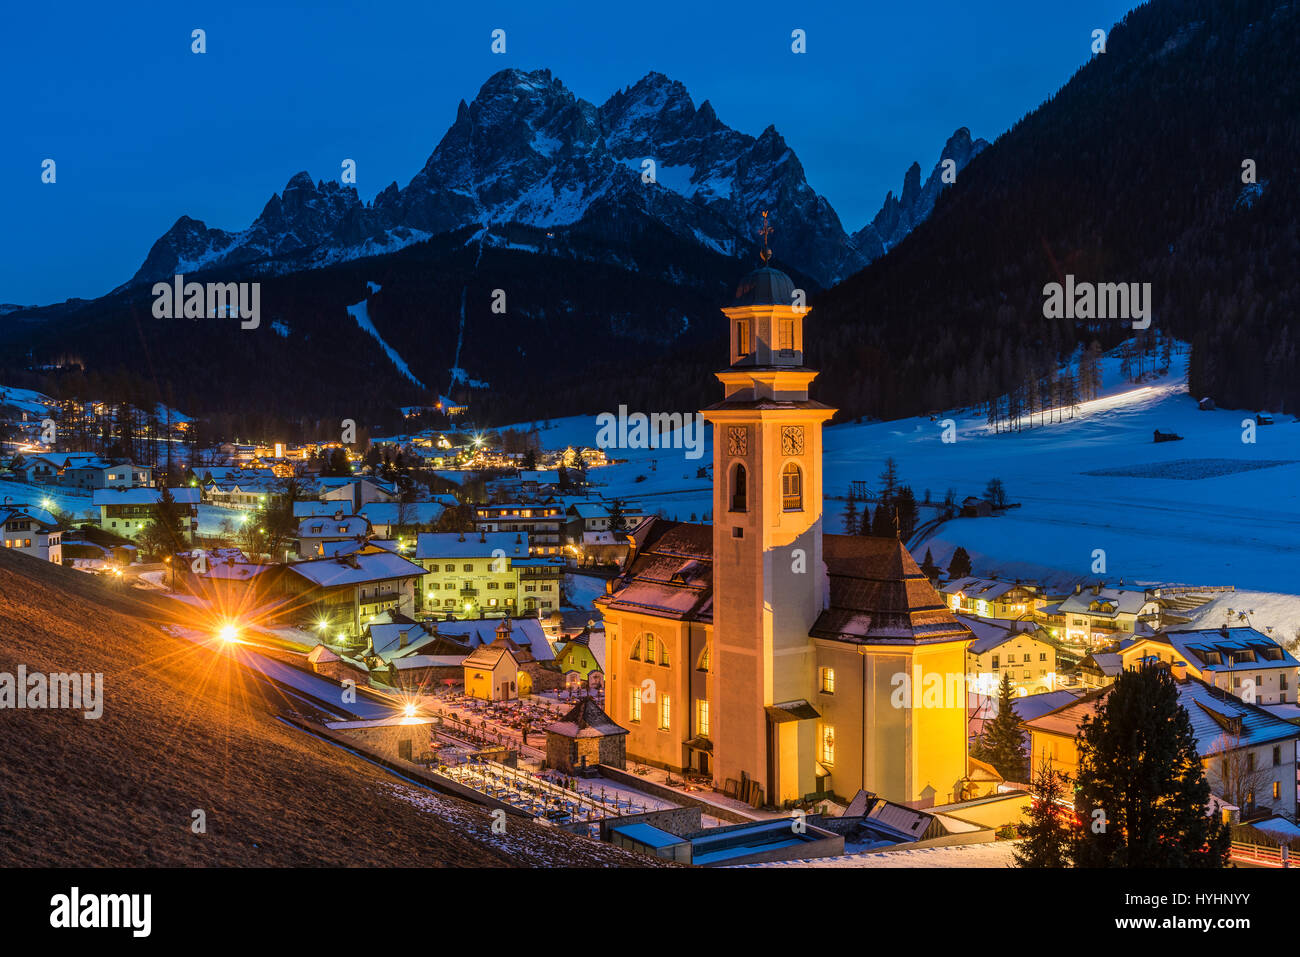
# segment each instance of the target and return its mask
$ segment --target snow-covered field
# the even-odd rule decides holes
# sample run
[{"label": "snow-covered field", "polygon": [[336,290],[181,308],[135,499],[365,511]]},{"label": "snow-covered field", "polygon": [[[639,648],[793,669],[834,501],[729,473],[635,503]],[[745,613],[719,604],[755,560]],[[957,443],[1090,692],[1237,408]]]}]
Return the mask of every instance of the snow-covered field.
[{"label": "snow-covered field", "polygon": [[[1201,411],[1185,389],[1186,355],[1175,355],[1170,375],[1137,386],[1121,381],[1117,356],[1103,359],[1103,396],[1080,405],[1072,419],[1019,432],[995,433],[979,412],[953,413],[957,441],[942,442],[942,422],[923,417],[880,423],[844,424],[825,430],[826,530],[841,532],[844,497],[853,479],[874,487],[887,457],[897,460],[901,479],[921,500],[928,489],[937,503],[951,487],[960,498],[982,494],[989,478],[1002,478],[1010,501],[1021,505],[993,518],[961,518],[945,523],[915,549],[919,560],[928,546],[943,566],[959,544],[972,556],[976,574],[1034,577],[1060,587],[1084,579],[1147,583],[1228,584],[1264,592],[1298,591],[1294,570],[1300,567],[1300,425],[1289,415],[1255,429],[1255,443],[1243,442],[1245,412],[1227,410]],[[619,496],[682,521],[712,511],[710,479],[695,478],[700,463],[712,461],[708,445],[702,460],[688,460],[683,449],[609,450],[629,462],[590,472],[601,496]],[[594,415],[556,420],[540,433],[546,448],[593,445],[598,431]],[[1154,444],[1153,431],[1182,434],[1184,440]],[[1105,572],[1093,572],[1097,549],[1104,551]],[[922,507],[922,522],[935,513]]]}]

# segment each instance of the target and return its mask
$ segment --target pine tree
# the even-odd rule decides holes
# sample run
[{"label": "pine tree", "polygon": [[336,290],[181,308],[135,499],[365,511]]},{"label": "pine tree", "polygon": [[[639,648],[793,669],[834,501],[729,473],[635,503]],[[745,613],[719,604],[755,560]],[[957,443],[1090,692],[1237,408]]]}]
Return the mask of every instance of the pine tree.
[{"label": "pine tree", "polygon": [[1008,781],[1022,782],[1028,778],[1028,759],[1019,720],[1016,716],[1012,704],[1012,688],[1009,671],[1004,671],[999,688],[997,715],[984,729],[980,737],[980,754]]},{"label": "pine tree", "polygon": [[890,538],[895,537],[895,527],[892,509],[888,503],[882,501],[876,508],[871,524],[869,534],[874,537]]},{"label": "pine tree", "polygon": [[1070,848],[1072,811],[1061,803],[1065,796],[1065,782],[1049,761],[1044,758],[1034,776],[1030,787],[1031,805],[1028,813],[1029,821],[1018,828],[1021,840],[1013,853],[1017,866],[1023,868],[1060,868],[1070,866]]},{"label": "pine tree", "polygon": [[971,561],[964,547],[958,546],[954,552],[947,570],[950,581],[961,578],[970,577],[972,570]]},{"label": "pine tree", "polygon": [[937,580],[940,574],[940,570],[933,560],[930,548],[927,547],[923,561],[920,567],[923,572],[932,583]]},{"label": "pine tree", "polygon": [[901,540],[906,541],[911,537],[915,529],[918,511],[914,494],[910,486],[904,486],[898,490],[896,505],[896,511],[899,534]]},{"label": "pine tree", "polygon": [[843,516],[844,528],[845,534],[856,534],[859,530],[859,517],[855,497],[850,493]]},{"label": "pine tree", "polygon": [[898,466],[895,458],[887,457],[885,467],[879,477],[880,485],[880,501],[885,502],[890,502],[899,485]]},{"label": "pine tree", "polygon": [[1095,715],[1085,720],[1077,737],[1079,764],[1076,780],[1075,806],[1084,824],[1073,836],[1071,855],[1077,867],[1223,867],[1226,863],[1230,834],[1218,816],[1206,813],[1210,793],[1187,711],[1178,703],[1178,684],[1166,668],[1150,667],[1120,673]]}]

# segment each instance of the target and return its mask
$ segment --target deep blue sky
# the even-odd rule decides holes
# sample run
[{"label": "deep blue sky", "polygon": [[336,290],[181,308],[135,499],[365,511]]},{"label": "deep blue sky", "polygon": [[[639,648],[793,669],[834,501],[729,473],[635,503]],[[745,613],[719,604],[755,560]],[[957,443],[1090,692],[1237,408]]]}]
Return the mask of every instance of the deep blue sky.
[{"label": "deep blue sky", "polygon": [[[337,177],[344,157],[358,161],[358,190],[367,201],[394,179],[404,187],[453,121],[459,99],[471,100],[487,76],[499,69],[548,67],[574,94],[597,104],[653,69],[684,82],[697,104],[709,98],[723,123],[753,135],[773,123],[800,157],[812,187],[827,197],[850,232],[864,225],[915,159],[928,174],[946,137],[961,124],[991,141],[1058,88],[1090,57],[1091,32],[1120,20],[1132,0],[871,3],[709,2],[600,3],[268,2],[10,4],[0,44],[0,86],[2,90],[0,301],[30,304],[98,296],[131,276],[154,241],[183,213],[232,231],[246,227],[293,173],[306,168],[316,179]],[[507,30],[508,54],[492,55],[489,34],[497,26]],[[808,53],[790,53],[790,32],[798,26],[808,32]],[[190,53],[190,31],[207,29],[208,53]],[[41,184],[41,161],[57,161],[57,184]]]}]

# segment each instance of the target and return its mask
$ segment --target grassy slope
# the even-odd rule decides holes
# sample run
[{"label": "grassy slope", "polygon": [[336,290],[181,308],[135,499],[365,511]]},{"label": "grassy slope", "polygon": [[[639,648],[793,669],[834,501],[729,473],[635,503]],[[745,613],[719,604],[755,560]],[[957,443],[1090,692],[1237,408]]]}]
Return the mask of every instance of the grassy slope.
[{"label": "grassy slope", "polygon": [[[166,617],[140,592],[111,592],[92,577],[0,549],[0,672],[16,673],[21,663],[31,672],[103,672],[105,705],[102,719],[86,721],[78,711],[0,710],[0,865],[280,866],[307,865],[505,866],[638,864],[648,861],[535,824],[510,819],[508,839],[491,836],[487,811],[402,784],[373,765],[282,724],[264,686],[223,656],[169,637],[155,625]],[[206,811],[207,834],[190,833],[191,811]]]}]

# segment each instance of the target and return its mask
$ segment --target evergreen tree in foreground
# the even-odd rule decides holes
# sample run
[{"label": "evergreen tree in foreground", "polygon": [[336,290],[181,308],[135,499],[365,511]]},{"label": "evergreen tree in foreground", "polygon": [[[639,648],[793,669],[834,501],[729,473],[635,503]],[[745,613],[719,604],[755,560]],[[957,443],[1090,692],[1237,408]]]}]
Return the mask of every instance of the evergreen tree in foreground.
[{"label": "evergreen tree in foreground", "polygon": [[1021,840],[1013,853],[1017,866],[1023,868],[1058,868],[1070,866],[1070,842],[1073,811],[1061,802],[1066,797],[1066,782],[1045,758],[1035,772],[1030,791],[1032,803],[1028,812],[1029,820],[1019,828]]},{"label": "evergreen tree in foreground", "polygon": [[1004,672],[999,686],[998,709],[997,715],[985,728],[972,751],[974,757],[990,763],[1006,781],[1022,782],[1028,780],[1028,761],[1019,720],[1015,715],[1012,705],[1012,689],[1009,672]]},{"label": "evergreen tree in foreground", "polygon": [[1121,672],[1096,714],[1085,720],[1076,739],[1079,754],[1075,806],[1083,824],[1074,834],[1070,853],[1077,867],[1221,867],[1226,864],[1230,835],[1219,816],[1206,814],[1210,793],[1187,711],[1178,703],[1177,682],[1166,668],[1145,667],[1137,671]]}]

